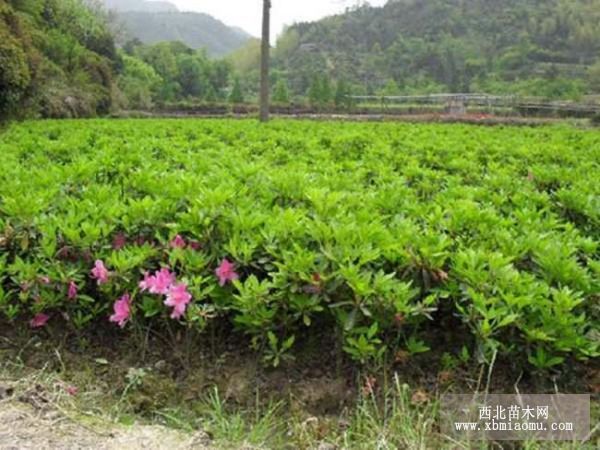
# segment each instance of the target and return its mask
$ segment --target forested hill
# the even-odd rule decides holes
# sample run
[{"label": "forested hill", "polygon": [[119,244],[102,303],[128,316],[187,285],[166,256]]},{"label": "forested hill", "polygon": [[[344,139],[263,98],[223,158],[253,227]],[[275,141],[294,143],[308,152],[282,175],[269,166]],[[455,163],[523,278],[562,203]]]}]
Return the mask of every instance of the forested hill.
[{"label": "forested hill", "polygon": [[58,118],[96,116],[127,109],[151,109],[155,106],[180,102],[244,102],[239,79],[233,75],[229,62],[209,58],[204,50],[195,50],[180,42],[163,42],[153,45],[146,45],[130,40],[122,49],[116,46],[109,25],[109,14],[97,0],[0,0],[0,121],[13,118],[44,117]]},{"label": "forested hill", "polygon": [[153,44],[166,41],[179,41],[194,49],[206,49],[210,56],[222,56],[243,46],[249,39],[250,35],[236,28],[231,28],[209,15],[200,13],[185,12],[167,13],[126,12],[117,14],[124,24],[129,37],[138,39],[146,44]]},{"label": "forested hill", "polygon": [[12,116],[76,117],[107,113],[112,106],[115,74],[119,67],[120,61],[109,29],[99,11],[94,11],[80,0],[0,0],[0,119]]},{"label": "forested hill", "polygon": [[384,7],[365,6],[313,23],[301,23],[293,26],[280,38],[276,54],[278,67],[287,74],[290,87],[296,92],[306,92],[315,73],[327,74],[330,78],[346,80],[354,84],[354,91],[394,93],[398,92],[473,91],[512,92],[553,97],[569,97],[600,90],[600,0],[390,0]]},{"label": "forested hill", "polygon": [[236,50],[243,46],[252,36],[238,28],[228,26],[211,16],[203,13],[181,12],[171,3],[139,0],[103,0],[106,7],[115,12],[117,21],[121,24],[125,35],[124,40],[131,39],[137,39],[146,44],[152,44],[170,41],[179,41],[193,49],[206,49],[210,56],[221,56]]}]

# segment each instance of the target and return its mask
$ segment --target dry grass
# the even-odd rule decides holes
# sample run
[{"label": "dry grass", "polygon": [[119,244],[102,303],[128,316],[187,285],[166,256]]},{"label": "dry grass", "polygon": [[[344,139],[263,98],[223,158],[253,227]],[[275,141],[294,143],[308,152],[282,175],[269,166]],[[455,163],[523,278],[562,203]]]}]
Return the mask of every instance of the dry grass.
[{"label": "dry grass", "polygon": [[[34,371],[23,376],[23,368],[15,367],[10,371],[5,367],[0,373],[0,449],[38,450],[47,449],[141,449],[201,449],[210,448],[210,440],[204,432],[188,433],[164,426],[136,424],[129,426],[120,425],[101,416],[88,413],[81,409],[78,399],[67,391],[71,388],[58,377],[43,370]],[[80,393],[84,398],[80,401],[85,402],[85,393]]]},{"label": "dry grass", "polygon": [[[354,450],[359,449],[489,449],[514,448],[530,450],[591,449],[600,448],[600,434],[597,426],[589,443],[520,443],[516,446],[501,447],[492,443],[456,441],[439,433],[437,394],[414,389],[395,376],[374,395],[359,396],[333,395],[336,390],[344,391],[343,385],[337,388],[333,379],[325,378],[295,380],[289,393],[270,398],[245,398],[258,387],[249,370],[236,377],[229,360],[213,369],[226,380],[219,389],[202,381],[205,390],[196,392],[196,383],[161,370],[161,365],[145,364],[142,369],[129,367],[136,361],[118,358],[111,362],[92,355],[75,354],[32,340],[23,345],[0,339],[10,350],[3,351],[0,344],[0,449],[185,449],[189,448]],[[310,408],[316,398],[331,403],[329,396],[345,399],[343,408],[326,410]],[[491,367],[486,371],[481,370],[477,388],[482,390],[494,375]],[[203,378],[199,368],[189,371],[189,376]],[[596,402],[591,423],[596,424],[599,411]],[[240,377],[247,386],[236,390]],[[151,386],[151,396],[143,390],[146,384]]]}]

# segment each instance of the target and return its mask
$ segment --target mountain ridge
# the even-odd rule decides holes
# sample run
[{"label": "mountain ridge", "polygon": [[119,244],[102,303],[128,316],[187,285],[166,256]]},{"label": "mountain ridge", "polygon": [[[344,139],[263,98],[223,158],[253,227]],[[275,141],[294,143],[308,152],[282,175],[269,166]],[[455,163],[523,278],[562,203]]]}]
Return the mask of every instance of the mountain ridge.
[{"label": "mountain ridge", "polygon": [[600,0],[391,0],[382,7],[364,6],[348,9],[343,13],[312,22],[298,23],[289,27],[279,40],[275,54],[276,67],[287,74],[289,83],[294,92],[306,93],[315,74],[337,80],[342,79],[353,83],[355,93],[419,93],[448,91],[453,92],[482,90],[500,93],[518,93],[555,97],[589,94],[594,83],[587,80],[590,68],[600,64]]},{"label": "mountain ridge", "polygon": [[103,5],[114,13],[119,26],[125,32],[121,44],[128,40],[137,39],[146,44],[153,44],[170,41],[179,41],[193,49],[206,49],[208,55],[214,57],[221,57],[243,47],[252,36],[238,27],[232,27],[206,13],[196,12],[179,11],[176,6],[168,2],[161,1],[157,2],[144,0],[103,0]]}]

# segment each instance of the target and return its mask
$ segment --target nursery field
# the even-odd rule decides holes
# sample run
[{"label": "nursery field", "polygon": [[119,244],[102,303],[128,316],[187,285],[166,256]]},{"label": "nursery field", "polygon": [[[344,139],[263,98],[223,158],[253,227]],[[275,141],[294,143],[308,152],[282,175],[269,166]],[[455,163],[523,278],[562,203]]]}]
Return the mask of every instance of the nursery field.
[{"label": "nursery field", "polygon": [[[84,343],[94,339],[110,340],[117,349],[121,342],[140,342],[140,354],[147,352],[150,332],[181,348],[198,341],[212,347],[223,341],[258,358],[265,371],[305,361],[307,347],[328,354],[316,364],[353,368],[369,375],[362,391],[371,394],[382,368],[407,366],[430,354],[449,373],[458,366],[476,368],[503,364],[509,378],[520,373],[557,374],[580,365],[590,368],[600,355],[600,132],[562,125],[538,127],[486,127],[466,125],[276,121],[264,126],[249,120],[160,120],[33,121],[10,125],[0,136],[0,326],[6,330],[28,329],[42,340],[73,336]],[[581,379],[573,389],[584,393],[588,388]]]},{"label": "nursery field", "polygon": [[0,311],[12,323],[30,321],[39,327],[55,322],[74,330],[106,323],[127,328],[129,324],[174,321],[197,330],[230,325],[273,366],[294,353],[294,344],[314,328],[336,335],[345,354],[361,364],[380,359],[387,350],[406,351],[408,356],[429,350],[436,330],[462,332],[444,350],[485,361],[497,352],[543,370],[569,359],[598,356],[598,325],[600,198],[600,133],[563,127],[525,128],[481,128],[469,126],[279,122],[263,127],[249,121],[98,121],[28,122],[13,126],[0,137],[0,184],[1,276]]}]

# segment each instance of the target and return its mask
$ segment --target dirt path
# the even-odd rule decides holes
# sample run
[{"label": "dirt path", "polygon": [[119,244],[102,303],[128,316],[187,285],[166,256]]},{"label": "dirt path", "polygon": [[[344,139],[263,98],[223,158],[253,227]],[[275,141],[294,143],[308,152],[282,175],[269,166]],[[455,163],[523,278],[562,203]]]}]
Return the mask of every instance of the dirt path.
[{"label": "dirt path", "polygon": [[65,413],[50,407],[39,408],[16,400],[0,401],[0,450],[33,450],[58,449],[131,450],[167,449],[171,450],[196,449],[200,450],[212,448],[208,436],[203,432],[188,434],[161,426],[136,425],[128,427],[111,424],[87,424],[82,421],[72,419]]}]

